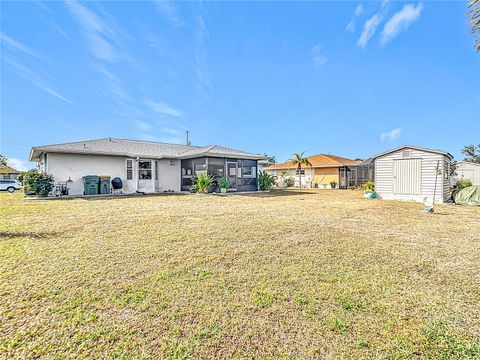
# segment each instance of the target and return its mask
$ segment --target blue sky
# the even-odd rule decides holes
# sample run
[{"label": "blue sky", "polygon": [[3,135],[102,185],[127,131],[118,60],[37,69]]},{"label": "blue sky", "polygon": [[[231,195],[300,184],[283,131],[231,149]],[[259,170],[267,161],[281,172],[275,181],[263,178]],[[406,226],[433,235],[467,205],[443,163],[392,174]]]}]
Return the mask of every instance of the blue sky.
[{"label": "blue sky", "polygon": [[272,154],[283,162],[294,152],[327,153],[354,158],[365,158],[392,147],[408,144],[447,150],[459,159],[462,145],[480,142],[480,55],[474,52],[474,38],[466,21],[467,1],[445,2],[138,2],[35,2],[1,2],[1,152],[19,167],[32,167],[27,161],[30,146],[106,137],[117,137],[169,142],[183,142],[188,128],[194,145],[218,144],[248,151]]}]

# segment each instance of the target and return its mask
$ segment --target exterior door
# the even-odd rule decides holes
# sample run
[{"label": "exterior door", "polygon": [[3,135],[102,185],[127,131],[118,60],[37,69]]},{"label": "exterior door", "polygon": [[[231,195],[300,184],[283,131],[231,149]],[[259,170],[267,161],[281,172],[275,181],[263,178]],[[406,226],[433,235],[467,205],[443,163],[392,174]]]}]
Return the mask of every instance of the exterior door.
[{"label": "exterior door", "polygon": [[153,192],[155,188],[154,185],[153,175],[152,168],[152,160],[138,160],[138,192]]},{"label": "exterior door", "polygon": [[237,162],[227,162],[227,178],[230,184],[230,190],[236,190],[237,188],[237,172],[238,174],[237,166],[238,168]]},{"label": "exterior door", "polygon": [[415,195],[419,195],[421,188],[421,159],[399,159],[393,161],[393,173],[394,177],[393,182],[393,194]]}]

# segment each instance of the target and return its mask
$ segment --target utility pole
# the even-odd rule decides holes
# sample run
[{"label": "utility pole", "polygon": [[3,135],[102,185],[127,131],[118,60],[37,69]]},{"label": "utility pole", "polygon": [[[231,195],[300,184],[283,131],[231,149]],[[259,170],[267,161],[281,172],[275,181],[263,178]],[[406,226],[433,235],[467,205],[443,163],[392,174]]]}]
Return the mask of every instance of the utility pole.
[{"label": "utility pole", "polygon": [[186,145],[188,146],[190,145],[189,136],[190,131],[188,130],[186,130]]}]

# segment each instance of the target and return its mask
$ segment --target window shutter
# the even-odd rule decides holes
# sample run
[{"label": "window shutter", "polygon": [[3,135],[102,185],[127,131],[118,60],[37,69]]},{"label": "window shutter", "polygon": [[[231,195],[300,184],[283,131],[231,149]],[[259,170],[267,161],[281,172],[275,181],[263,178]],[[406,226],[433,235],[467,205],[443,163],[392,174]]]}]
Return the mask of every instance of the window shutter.
[{"label": "window shutter", "polygon": [[127,160],[127,180],[132,180],[133,178],[133,161],[131,160]]}]

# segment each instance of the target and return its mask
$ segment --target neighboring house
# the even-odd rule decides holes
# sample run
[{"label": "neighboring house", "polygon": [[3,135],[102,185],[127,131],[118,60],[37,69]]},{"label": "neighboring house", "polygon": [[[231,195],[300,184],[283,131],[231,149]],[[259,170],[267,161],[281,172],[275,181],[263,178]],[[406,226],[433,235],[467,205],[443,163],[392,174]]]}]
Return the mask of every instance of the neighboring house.
[{"label": "neighboring house", "polygon": [[192,184],[192,178],[196,175],[208,171],[219,177],[227,177],[231,184],[231,191],[248,191],[257,190],[257,160],[264,160],[265,156],[214,145],[201,147],[195,146],[111,138],[33,147],[30,154],[30,160],[37,162],[39,170],[53,175],[55,183],[68,181],[69,195],[83,195],[84,189],[82,177],[88,175],[108,176],[121,178],[123,183],[123,192],[127,193],[144,192],[148,193],[189,191]]},{"label": "neighboring house", "polygon": [[[339,187],[345,188],[349,186],[350,179],[349,177],[351,168],[361,163],[361,160],[354,160],[337,156],[324,154],[320,154],[307,157],[312,166],[302,166],[302,187],[316,187],[330,188],[333,181]],[[284,171],[287,177],[291,177],[295,179],[295,185],[298,186],[299,178],[297,167],[289,164],[289,162],[285,162],[267,167],[265,171],[275,176],[280,177]]]},{"label": "neighboring house", "polygon": [[13,168],[9,166],[3,166],[1,167],[0,168],[0,179],[15,179],[19,176],[18,175],[20,172]]},{"label": "neighboring house", "polygon": [[375,170],[375,189],[380,198],[399,200],[409,200],[421,202],[435,198],[436,203],[448,202],[450,195],[450,181],[449,177],[450,165],[453,157],[448,152],[413,146],[403,146],[382,153],[373,157]]},{"label": "neighboring house", "polygon": [[466,161],[461,161],[457,163],[456,174],[453,178],[454,178],[454,185],[457,181],[463,179],[472,181],[472,185],[480,185],[480,164]]},{"label": "neighboring house", "polygon": [[264,159],[262,160],[258,160],[258,172],[263,172],[265,169],[266,168],[272,165],[273,165],[268,159]]}]

